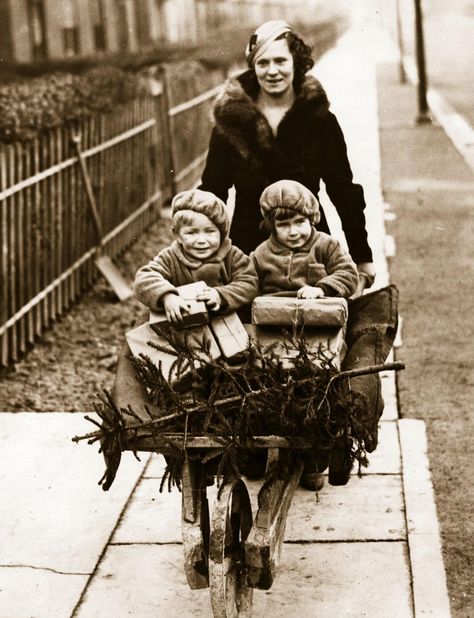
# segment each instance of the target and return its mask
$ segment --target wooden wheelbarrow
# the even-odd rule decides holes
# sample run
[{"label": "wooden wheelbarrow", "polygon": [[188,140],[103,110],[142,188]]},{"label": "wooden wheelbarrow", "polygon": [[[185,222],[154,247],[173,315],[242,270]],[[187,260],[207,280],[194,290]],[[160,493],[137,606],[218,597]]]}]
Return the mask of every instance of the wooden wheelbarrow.
[{"label": "wooden wheelbarrow", "polygon": [[[214,618],[251,617],[253,589],[269,590],[273,584],[280,559],[289,509],[303,469],[303,457],[287,457],[290,449],[298,453],[314,447],[308,439],[301,437],[288,437],[275,435],[250,437],[237,445],[242,449],[267,449],[267,465],[264,484],[260,492],[257,512],[253,516],[248,490],[242,478],[231,478],[223,482],[219,489],[211,517],[207,494],[207,471],[206,454],[222,448],[222,438],[178,433],[158,433],[149,426],[135,426],[127,430],[121,445],[122,450],[143,451],[176,454],[176,450],[184,450],[184,462],[182,472],[182,531],[186,577],[191,590],[209,587]],[[337,365],[345,352],[344,333],[347,314],[345,301],[329,299],[312,308],[318,320],[324,320],[323,328],[304,327],[308,345],[319,346],[323,340],[336,357]],[[245,325],[251,335],[264,344],[268,341],[278,341],[281,336],[278,329],[286,311],[293,320],[294,312],[311,308],[314,303],[307,303],[302,307],[297,299],[263,300],[254,303],[253,311],[254,325]],[[136,378],[127,345],[120,358],[112,397],[120,408],[140,410],[147,397],[144,386]],[[338,376],[356,376],[388,369],[404,369],[403,362],[339,372]],[[277,462],[288,470],[283,479],[271,473]],[[327,324],[327,320],[336,314],[336,324]],[[287,353],[282,347],[280,359],[284,360]],[[328,325],[334,330],[326,331]]]},{"label": "wooden wheelbarrow", "polygon": [[[186,436],[186,455],[182,476],[182,533],[185,563],[185,573],[190,589],[210,588],[211,606],[215,618],[248,617],[252,615],[253,589],[269,590],[273,584],[280,559],[288,512],[303,469],[302,460],[290,466],[288,478],[270,480],[259,500],[260,504],[254,518],[247,488],[242,479],[233,478],[221,485],[210,518],[206,479],[206,467],[201,458],[193,456],[193,452],[204,456],[207,451],[222,447],[222,441],[206,436]],[[257,436],[248,439],[243,448],[268,449],[267,473],[278,458],[285,457],[285,450],[310,448],[310,444],[304,439],[275,436]],[[135,430],[125,446],[125,450],[160,452],[166,454],[172,444],[183,446],[183,434],[151,435],[145,430]]]}]

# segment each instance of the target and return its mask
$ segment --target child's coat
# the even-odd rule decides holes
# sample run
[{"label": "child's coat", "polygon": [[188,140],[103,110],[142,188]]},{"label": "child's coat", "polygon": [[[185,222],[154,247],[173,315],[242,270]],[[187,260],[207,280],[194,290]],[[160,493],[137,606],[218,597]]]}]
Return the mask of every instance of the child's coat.
[{"label": "child's coat", "polygon": [[349,254],[344,251],[339,242],[327,234],[313,229],[311,236],[302,248],[292,250],[282,245],[272,234],[269,239],[260,244],[251,255],[257,271],[259,279],[260,294],[270,294],[278,292],[296,291],[306,285],[321,287],[327,296],[340,296],[346,298],[350,297],[356,290],[358,282],[358,274],[357,269]]},{"label": "child's coat", "polygon": [[215,255],[203,262],[196,260],[184,255],[178,242],[174,241],[170,246],[164,249],[150,262],[138,270],[135,279],[134,291],[137,298],[151,309],[155,310],[159,308],[161,299],[164,294],[171,292],[177,293],[176,287],[202,280],[210,287],[217,290],[222,300],[221,309],[229,312],[234,311],[244,305],[249,304],[258,293],[258,280],[252,261],[239,249],[231,244],[230,238],[226,238]]}]

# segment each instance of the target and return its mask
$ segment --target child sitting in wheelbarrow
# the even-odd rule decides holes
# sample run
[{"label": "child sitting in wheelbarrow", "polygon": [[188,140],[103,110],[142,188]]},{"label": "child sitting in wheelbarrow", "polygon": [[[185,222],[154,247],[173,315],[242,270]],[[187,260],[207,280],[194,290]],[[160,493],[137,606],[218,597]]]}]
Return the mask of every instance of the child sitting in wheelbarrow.
[{"label": "child sitting in wheelbarrow", "polygon": [[173,323],[178,323],[183,320],[183,313],[188,312],[188,302],[179,295],[176,287],[203,280],[208,286],[195,300],[204,302],[211,312],[232,312],[252,302],[258,291],[257,277],[252,261],[239,249],[232,244],[228,236],[229,220],[224,203],[212,193],[196,189],[179,193],[172,201],[172,217],[175,240],[170,246],[165,248],[150,262],[138,270],[135,280],[135,296],[153,311],[163,309],[168,320]]},{"label": "child sitting in wheelbarrow", "polygon": [[[211,315],[230,314],[250,303],[258,293],[258,280],[252,261],[239,249],[232,244],[228,236],[229,220],[224,203],[212,193],[196,189],[182,192],[175,196],[171,205],[174,241],[147,264],[138,270],[135,281],[135,293],[138,299],[153,312],[164,311],[169,322],[179,327],[188,311],[189,302],[179,295],[178,287],[204,281],[207,286],[195,299],[205,303]],[[128,336],[120,354],[112,394],[112,399],[117,409],[132,409],[136,417],[145,422],[163,415],[163,409],[151,402],[143,382],[139,379],[131,357],[137,355],[129,345]],[[121,458],[114,456],[113,462],[105,449],[103,451],[108,465],[102,489],[107,490],[112,483]],[[136,327],[128,335],[147,326],[147,319],[141,316]]]},{"label": "child sitting in wheelbarrow", "polygon": [[[269,185],[261,195],[260,204],[264,227],[270,234],[269,238],[258,246],[251,254],[259,279],[259,293],[263,295],[294,292],[297,297],[303,299],[311,299],[325,297],[339,297],[348,298],[355,293],[358,283],[358,274],[356,266],[350,256],[336,239],[325,233],[317,231],[315,227],[320,218],[319,203],[313,193],[300,183],[290,180],[282,180]],[[299,484],[310,490],[320,489],[323,482],[322,472],[329,462],[316,461],[313,455],[308,455],[305,459],[305,467]]]},{"label": "child sitting in wheelbarrow", "polygon": [[348,298],[357,290],[358,274],[356,266],[350,256],[336,239],[314,228],[320,219],[319,202],[311,191],[298,182],[290,180],[280,180],[267,187],[261,195],[260,204],[264,228],[270,233],[270,237],[258,246],[251,255],[259,277],[259,294],[271,294],[281,292],[295,292],[298,298],[306,299],[333,296]]},{"label": "child sitting in wheelbarrow", "polygon": [[[192,315],[191,307],[197,304],[204,305],[203,314],[208,310],[213,317],[234,312],[241,307],[251,303],[258,292],[258,280],[252,261],[239,249],[233,246],[228,236],[229,222],[224,203],[212,193],[199,190],[190,190],[177,194],[172,202],[172,217],[175,240],[147,264],[138,270],[135,281],[135,295],[152,312],[157,313],[169,340],[169,325],[175,330],[181,328],[188,319],[186,326],[195,325],[196,315]],[[127,333],[127,339],[120,354],[112,396],[119,408],[132,408],[141,419],[147,421],[150,413],[157,418],[163,414],[161,408],[149,402],[146,389],[141,380],[137,379],[137,373],[131,359],[142,354],[158,356],[157,366],[161,363],[164,378],[169,381],[179,377],[173,368],[176,355],[163,353],[148,345],[150,339],[167,348],[173,348],[172,341],[156,340],[157,334],[151,329],[148,314],[139,317],[134,329]],[[198,331],[190,344],[204,345],[212,341],[208,332]],[[182,287],[197,284],[187,300],[179,295]],[[201,315],[201,324],[209,322],[206,315]],[[180,375],[181,388],[186,388],[185,380]],[[191,376],[188,370],[184,378]],[[195,289],[200,292],[196,298]]]}]

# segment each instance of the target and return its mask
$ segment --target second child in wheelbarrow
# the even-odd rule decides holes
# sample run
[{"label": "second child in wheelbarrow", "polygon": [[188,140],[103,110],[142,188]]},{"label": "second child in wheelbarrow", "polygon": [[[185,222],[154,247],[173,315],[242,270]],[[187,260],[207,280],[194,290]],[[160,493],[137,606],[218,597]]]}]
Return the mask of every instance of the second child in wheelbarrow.
[{"label": "second child in wheelbarrow", "polygon": [[[307,299],[327,297],[339,297],[348,298],[356,292],[358,283],[358,274],[356,265],[338,241],[315,227],[320,218],[319,202],[312,192],[299,182],[290,180],[282,180],[272,184],[265,189],[260,199],[260,206],[263,219],[262,226],[270,235],[268,239],[259,245],[251,254],[259,279],[259,294],[294,293],[298,298]],[[322,473],[329,462],[317,460],[309,453],[305,458],[305,466],[299,484],[309,490],[321,489],[323,482]]]},{"label": "second child in wheelbarrow", "polygon": [[356,266],[349,254],[344,250],[338,241],[326,233],[316,230],[316,225],[320,219],[319,203],[313,193],[299,182],[288,180],[281,180],[267,187],[260,198],[260,205],[264,228],[270,233],[269,239],[260,244],[251,255],[258,273],[260,294],[272,294],[282,292],[294,292],[298,298],[317,298],[325,296],[335,296],[348,298],[357,290],[358,274]]}]

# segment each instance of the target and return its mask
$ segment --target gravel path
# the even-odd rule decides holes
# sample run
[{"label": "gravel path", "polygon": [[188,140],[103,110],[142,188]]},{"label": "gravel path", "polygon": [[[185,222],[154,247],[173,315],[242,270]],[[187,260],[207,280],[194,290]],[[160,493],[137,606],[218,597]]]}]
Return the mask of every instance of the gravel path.
[{"label": "gravel path", "polygon": [[[90,411],[97,392],[112,387],[118,351],[123,343],[124,333],[132,327],[143,306],[134,298],[120,304],[101,277],[90,292],[82,297],[81,301],[43,336],[25,358],[10,368],[0,370],[0,411],[13,411],[50,412],[58,411],[81,412]],[[163,247],[170,243],[171,233],[169,219],[162,219],[145,234],[122,256],[118,265],[124,276],[131,282],[137,268],[153,257]]]}]

